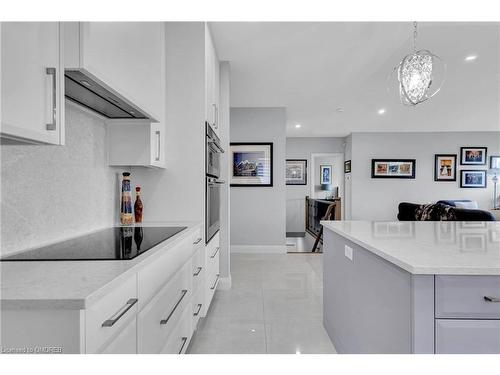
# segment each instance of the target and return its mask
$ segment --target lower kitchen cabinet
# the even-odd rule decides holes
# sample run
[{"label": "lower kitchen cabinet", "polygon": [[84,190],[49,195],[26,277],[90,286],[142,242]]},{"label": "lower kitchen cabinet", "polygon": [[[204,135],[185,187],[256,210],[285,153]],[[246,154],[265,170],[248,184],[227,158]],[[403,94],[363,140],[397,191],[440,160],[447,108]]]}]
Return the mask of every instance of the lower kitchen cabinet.
[{"label": "lower kitchen cabinet", "polygon": [[201,316],[205,314],[217,286],[218,274],[218,241],[212,242],[206,248],[201,233],[201,226],[197,225],[175,241],[166,245],[150,258],[146,258],[128,273],[124,274],[92,294],[91,298],[86,300],[85,307],[80,309],[68,309],[54,307],[49,309],[2,309],[1,332],[2,348],[49,348],[49,352],[64,353],[157,353],[180,354],[185,353]]}]

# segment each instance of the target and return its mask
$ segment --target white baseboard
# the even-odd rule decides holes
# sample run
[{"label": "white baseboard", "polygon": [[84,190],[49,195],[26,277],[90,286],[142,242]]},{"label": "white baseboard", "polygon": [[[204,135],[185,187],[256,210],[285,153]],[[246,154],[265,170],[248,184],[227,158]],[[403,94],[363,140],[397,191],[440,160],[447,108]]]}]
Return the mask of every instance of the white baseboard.
[{"label": "white baseboard", "polygon": [[243,253],[264,254],[287,254],[287,249],[286,245],[231,245],[230,250],[231,248],[231,253]]},{"label": "white baseboard", "polygon": [[231,280],[231,276],[227,276],[229,277],[222,277],[219,279],[218,288],[218,289],[222,290],[226,290],[231,289],[232,282]]}]

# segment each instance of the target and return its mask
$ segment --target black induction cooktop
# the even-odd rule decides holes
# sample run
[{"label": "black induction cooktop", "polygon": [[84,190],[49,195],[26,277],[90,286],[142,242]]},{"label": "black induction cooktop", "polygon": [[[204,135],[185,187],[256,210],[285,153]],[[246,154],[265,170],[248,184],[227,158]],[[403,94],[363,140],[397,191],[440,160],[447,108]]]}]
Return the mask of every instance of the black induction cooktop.
[{"label": "black induction cooktop", "polygon": [[136,226],[134,227],[112,227],[66,241],[1,258],[0,261],[54,261],[99,260],[130,260],[147,251],[162,242],[187,228],[185,227],[146,227]]}]

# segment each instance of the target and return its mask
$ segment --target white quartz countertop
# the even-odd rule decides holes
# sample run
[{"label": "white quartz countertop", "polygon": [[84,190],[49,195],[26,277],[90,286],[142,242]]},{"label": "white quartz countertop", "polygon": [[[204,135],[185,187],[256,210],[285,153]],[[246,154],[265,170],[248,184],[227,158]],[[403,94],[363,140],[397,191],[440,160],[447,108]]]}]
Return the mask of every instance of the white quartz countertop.
[{"label": "white quartz countertop", "polygon": [[500,222],[381,222],[359,221],[322,221],[325,230],[330,230],[388,261],[413,274],[460,275],[500,275]]},{"label": "white quartz countertop", "polygon": [[154,261],[162,249],[174,244],[188,236],[201,223],[187,222],[152,222],[140,224],[142,226],[186,226],[184,230],[133,259],[127,260],[46,261],[18,261],[0,262],[0,304],[2,309],[84,309],[87,305],[100,298],[109,290],[134,273],[138,268],[147,263]]}]

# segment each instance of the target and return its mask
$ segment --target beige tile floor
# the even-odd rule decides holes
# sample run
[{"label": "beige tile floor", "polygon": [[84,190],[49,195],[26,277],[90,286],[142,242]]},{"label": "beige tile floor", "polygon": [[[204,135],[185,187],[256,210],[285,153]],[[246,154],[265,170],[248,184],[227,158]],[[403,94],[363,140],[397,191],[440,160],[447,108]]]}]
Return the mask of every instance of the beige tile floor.
[{"label": "beige tile floor", "polygon": [[202,319],[188,349],[189,353],[198,354],[207,353],[229,354],[276,353],[304,354],[335,353],[334,348],[322,324],[322,254],[232,254],[231,259],[232,289],[228,290],[217,290],[206,318]]}]

